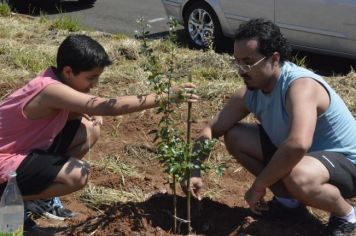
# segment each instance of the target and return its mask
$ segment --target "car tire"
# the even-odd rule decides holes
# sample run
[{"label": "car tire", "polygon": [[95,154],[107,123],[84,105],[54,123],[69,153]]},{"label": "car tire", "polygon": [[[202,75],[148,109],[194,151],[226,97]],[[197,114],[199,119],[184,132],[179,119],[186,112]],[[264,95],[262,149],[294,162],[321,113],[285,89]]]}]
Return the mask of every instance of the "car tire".
[{"label": "car tire", "polygon": [[8,4],[13,11],[20,13],[28,13],[29,11],[29,7],[31,3],[29,0],[8,0]]},{"label": "car tire", "polygon": [[184,27],[185,33],[188,38],[190,45],[191,45],[197,48],[206,48],[212,43],[214,47],[219,47],[221,42],[223,42],[224,38],[221,28],[220,23],[215,13],[211,7],[206,3],[202,1],[197,1],[190,5],[186,10],[183,17],[184,21]]},{"label": "car tire", "polygon": [[5,4],[7,4],[11,9],[12,5],[12,0],[0,0],[0,3]]},{"label": "car tire", "polygon": [[80,2],[78,3],[87,4],[93,4],[97,1],[95,0],[77,0]]}]

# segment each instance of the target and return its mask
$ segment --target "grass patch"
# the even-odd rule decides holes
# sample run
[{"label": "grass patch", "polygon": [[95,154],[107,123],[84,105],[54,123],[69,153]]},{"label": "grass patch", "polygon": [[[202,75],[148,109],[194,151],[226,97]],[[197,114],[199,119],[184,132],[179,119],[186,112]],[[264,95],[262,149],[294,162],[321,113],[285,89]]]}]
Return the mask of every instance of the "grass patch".
[{"label": "grass patch", "polygon": [[101,208],[105,206],[110,206],[118,202],[122,203],[131,202],[143,202],[145,199],[145,194],[141,189],[137,188],[133,188],[129,191],[117,190],[89,184],[80,194],[80,199],[90,207],[95,208]]},{"label": "grass patch", "polygon": [[54,55],[50,55],[46,50],[34,50],[30,48],[21,48],[17,49],[12,49],[10,53],[13,63],[19,67],[29,71],[37,73],[41,71],[45,68],[49,66],[54,64]]},{"label": "grass patch", "polygon": [[125,185],[125,177],[128,176],[139,176],[139,175],[136,169],[132,166],[128,166],[125,162],[122,157],[116,154],[111,154],[111,155],[99,159],[94,161],[91,161],[91,164],[96,166],[111,174],[113,174],[120,175],[123,185]]},{"label": "grass patch", "polygon": [[129,38],[126,34],[122,33],[117,33],[113,35],[112,34],[112,39],[119,41],[124,40]]},{"label": "grass patch", "polygon": [[11,10],[8,4],[4,3],[1,3],[0,1],[0,16],[5,17],[7,17],[11,15]]},{"label": "grass patch", "polygon": [[224,189],[219,188],[221,187],[215,186],[207,189],[205,189],[207,190],[203,192],[202,197],[205,198],[205,197],[210,199],[212,200],[216,200],[224,195]]},{"label": "grass patch", "polygon": [[291,61],[297,65],[301,67],[303,67],[307,68],[308,64],[307,66],[307,58],[306,56],[300,57],[298,53],[296,55],[292,57]]},{"label": "grass patch", "polygon": [[81,29],[80,27],[79,20],[76,18],[71,17],[68,15],[60,15],[62,16],[58,18],[53,21],[51,25],[50,23],[50,30],[66,30],[70,32],[75,32],[80,30]]}]

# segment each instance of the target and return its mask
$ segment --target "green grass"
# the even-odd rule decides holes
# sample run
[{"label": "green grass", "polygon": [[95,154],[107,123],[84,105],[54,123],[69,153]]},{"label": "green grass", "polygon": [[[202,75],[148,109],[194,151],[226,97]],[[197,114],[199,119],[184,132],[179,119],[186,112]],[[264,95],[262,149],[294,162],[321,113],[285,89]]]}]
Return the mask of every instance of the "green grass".
[{"label": "green grass", "polygon": [[7,17],[11,15],[11,10],[8,4],[4,3],[0,3],[0,16],[5,17]]},{"label": "green grass", "polygon": [[307,58],[306,56],[300,57],[298,53],[296,55],[292,57],[291,61],[297,65],[303,67],[308,67],[307,62]]},{"label": "green grass", "polygon": [[54,20],[52,24],[50,26],[50,30],[66,30],[70,32],[75,32],[80,30],[81,28],[79,22],[80,21],[76,18],[71,17],[68,15],[60,15],[62,16]]},{"label": "green grass", "polygon": [[42,71],[45,68],[49,66],[54,64],[54,55],[49,55],[46,51],[42,50],[38,50],[29,48],[16,48],[18,49],[13,48],[10,53],[13,63],[17,65],[19,67],[28,71],[38,73]]},{"label": "green grass", "polygon": [[112,39],[119,41],[124,40],[129,38],[126,34],[122,33],[117,33],[112,35]]},{"label": "green grass", "polygon": [[[78,21],[65,15],[54,21],[48,20],[44,14],[38,19],[33,20],[17,17],[0,17],[0,100],[20,85],[25,83],[24,77],[28,79],[33,78],[34,74],[40,72],[50,65],[55,65],[55,55],[58,47],[65,37],[74,31],[81,30]],[[226,54],[217,54],[210,50],[206,51],[192,50],[173,45],[165,40],[155,40],[150,42],[154,45],[155,53],[160,60],[160,66],[164,69],[168,57],[169,48],[173,46],[176,51],[175,69],[173,76],[179,78],[184,82],[190,73],[198,87],[198,92],[203,101],[209,101],[209,109],[203,109],[197,104],[193,105],[194,117],[200,125],[209,120],[226,102],[227,97],[243,85],[238,74],[230,69],[230,56]],[[150,92],[146,80],[149,74],[145,69],[145,59],[140,53],[140,42],[121,34],[110,35],[106,33],[87,31],[83,31],[83,34],[89,35],[100,42],[109,53],[114,63],[110,67],[106,68],[100,79],[100,87],[92,92],[93,94],[105,97],[113,97],[131,94],[141,94]],[[130,177],[140,177],[140,172],[133,164],[129,165],[123,157],[141,159],[152,160],[155,154],[128,142],[122,153],[108,155],[92,163],[103,171],[103,174],[114,174],[119,178],[123,186],[128,186],[127,182]],[[117,202],[132,201],[143,201],[145,194],[140,188],[114,189],[91,185],[81,192],[81,199],[90,205],[95,206],[109,205]],[[356,73],[352,70],[347,76],[326,78],[330,84],[342,97],[351,111],[356,117]],[[211,198],[219,198],[222,193],[218,183],[212,181],[217,180],[215,173],[208,173],[206,180],[213,183],[205,195]],[[121,122],[119,118],[107,133],[108,138],[120,140],[124,135],[119,133]],[[232,157],[226,156],[213,156],[213,160],[206,162],[214,169],[222,161]],[[293,61],[299,65],[306,66],[305,58],[297,58]],[[254,122],[254,116],[249,116],[246,120],[250,122]],[[179,112],[183,114],[184,104]]]}]

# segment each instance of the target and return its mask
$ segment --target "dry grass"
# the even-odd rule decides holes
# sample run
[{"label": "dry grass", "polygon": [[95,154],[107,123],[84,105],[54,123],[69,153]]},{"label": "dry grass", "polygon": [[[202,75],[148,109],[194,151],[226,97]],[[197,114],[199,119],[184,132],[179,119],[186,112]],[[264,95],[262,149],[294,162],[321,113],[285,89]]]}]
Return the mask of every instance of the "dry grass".
[{"label": "dry grass", "polygon": [[[48,66],[54,65],[57,48],[67,35],[71,34],[70,29],[62,29],[61,24],[71,24],[67,22],[53,22],[44,16],[34,19],[30,19],[17,16],[0,17],[0,100]],[[211,101],[211,111],[195,111],[206,119],[210,119],[223,105],[226,100],[226,96],[232,93],[241,86],[241,81],[236,73],[229,68],[230,56],[217,54],[212,51],[205,52],[176,47],[174,44],[176,55],[175,67],[173,76],[185,81],[190,73],[199,88],[198,93],[206,100]],[[149,73],[144,69],[147,62],[140,52],[140,43],[136,40],[121,34],[112,35],[106,33],[83,30],[74,26],[75,32],[88,35],[99,41],[108,52],[114,63],[102,74],[100,84],[94,93],[106,97],[131,94],[148,93],[150,89],[145,81]],[[130,192],[89,185],[81,194],[81,199],[94,207],[120,202],[144,200],[144,193],[139,189],[131,189]],[[329,83],[338,92],[352,112],[356,116],[356,73],[352,70],[347,76],[326,78]],[[134,167],[126,166],[119,156],[114,155],[93,163],[113,173],[119,173],[122,177],[122,181],[125,182],[125,176],[130,176],[138,174]],[[169,49],[173,45],[165,39],[151,41],[155,53],[161,59],[161,66],[165,66],[165,62],[169,56]],[[213,198],[221,196],[222,190],[218,188],[217,182],[215,187],[206,192],[206,196]],[[143,150],[128,146],[125,151],[135,156],[140,157]],[[227,157],[215,155],[209,164],[214,167],[216,163]],[[116,139],[119,135],[118,128],[120,121],[119,119],[110,135]],[[249,116],[246,120],[253,121],[253,116]],[[216,178],[214,175],[208,178]]]},{"label": "dry grass", "polygon": [[123,184],[125,184],[125,177],[128,176],[139,176],[138,172],[137,171],[133,166],[129,166],[125,164],[125,161],[123,157],[117,154],[112,154],[108,156],[96,159],[96,160],[91,161],[91,164],[100,168],[103,169],[104,173],[119,175],[120,175],[122,180]]},{"label": "dry grass", "polygon": [[108,206],[116,204],[114,203],[137,202],[143,202],[145,199],[145,194],[142,190],[138,188],[133,188],[129,190],[131,191],[118,190],[90,184],[85,189],[81,191],[80,195],[80,199],[87,204],[90,208],[101,208],[104,206]]}]

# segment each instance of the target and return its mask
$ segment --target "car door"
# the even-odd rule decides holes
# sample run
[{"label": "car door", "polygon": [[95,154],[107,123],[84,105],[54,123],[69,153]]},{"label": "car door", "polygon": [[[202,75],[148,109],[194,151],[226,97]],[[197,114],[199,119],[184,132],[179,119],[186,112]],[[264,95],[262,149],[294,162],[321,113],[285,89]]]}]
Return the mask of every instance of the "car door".
[{"label": "car door", "polygon": [[252,18],[256,18],[261,17],[269,19],[273,21],[274,19],[274,0],[220,0],[220,5],[227,22],[229,25],[229,35],[232,36],[234,35],[236,30],[241,23],[247,21]]},{"label": "car door", "polygon": [[314,48],[322,51],[333,52],[340,54],[356,54],[356,0],[275,0],[275,23],[280,26],[283,32],[291,43],[308,48]]}]

